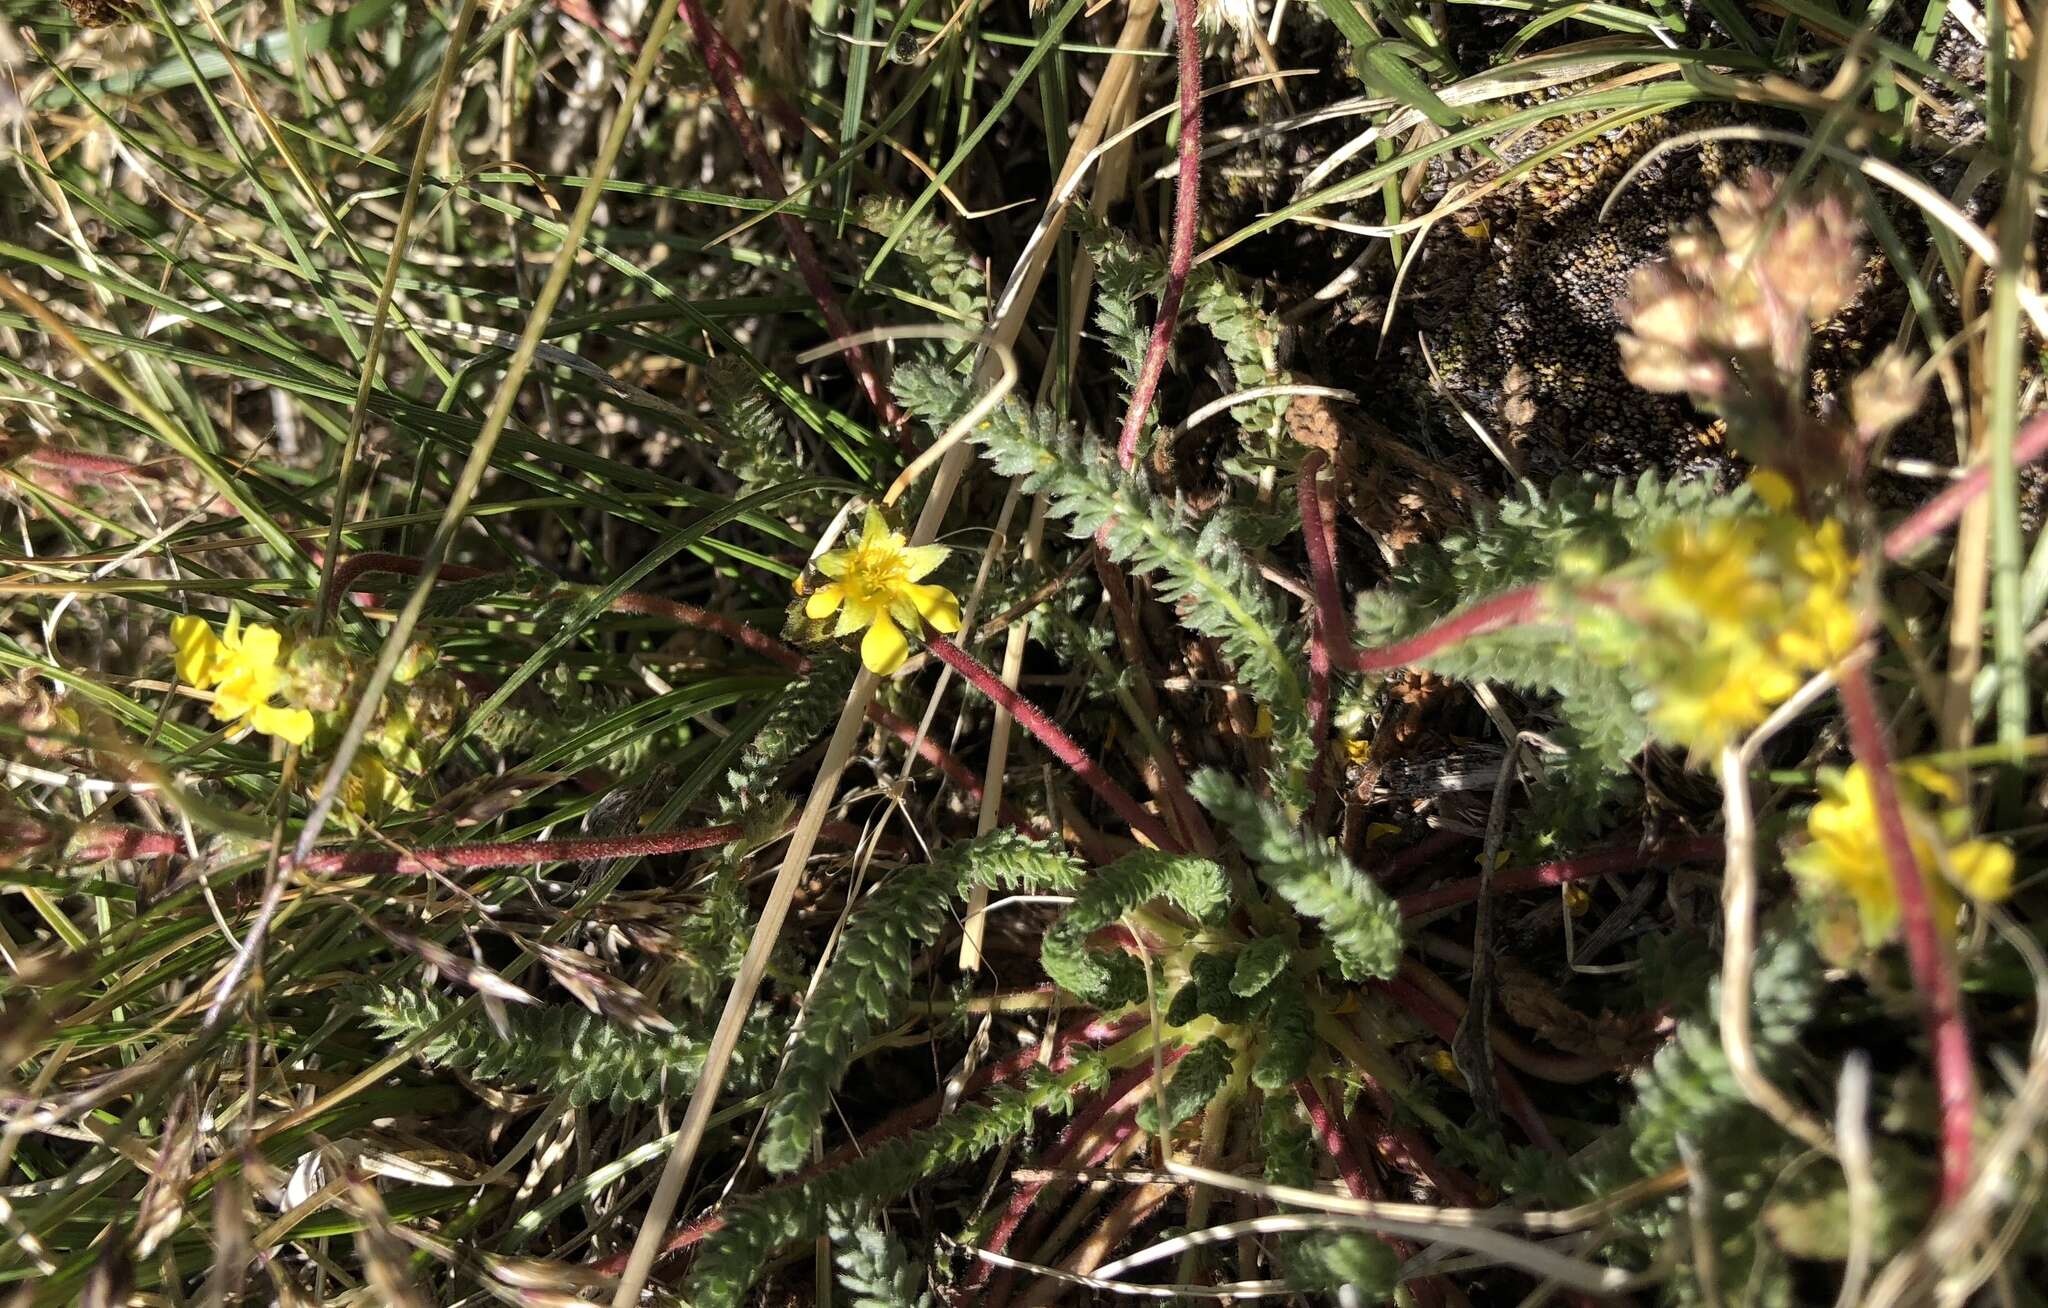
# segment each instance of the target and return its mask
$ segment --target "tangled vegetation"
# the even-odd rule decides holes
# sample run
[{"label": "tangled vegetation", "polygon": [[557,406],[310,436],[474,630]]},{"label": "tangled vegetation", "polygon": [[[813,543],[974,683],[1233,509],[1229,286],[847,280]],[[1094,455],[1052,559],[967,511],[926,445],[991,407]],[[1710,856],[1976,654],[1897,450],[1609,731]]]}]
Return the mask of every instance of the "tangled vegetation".
[{"label": "tangled vegetation", "polygon": [[603,0],[0,0],[10,146],[0,240],[0,666],[0,1044],[0,1283],[12,1304],[1038,1305],[1100,1302],[2030,1304],[2048,1276],[2048,964],[2042,907],[2044,615],[2041,161],[2048,158],[2048,47],[2025,6],[1539,0],[880,4]]}]

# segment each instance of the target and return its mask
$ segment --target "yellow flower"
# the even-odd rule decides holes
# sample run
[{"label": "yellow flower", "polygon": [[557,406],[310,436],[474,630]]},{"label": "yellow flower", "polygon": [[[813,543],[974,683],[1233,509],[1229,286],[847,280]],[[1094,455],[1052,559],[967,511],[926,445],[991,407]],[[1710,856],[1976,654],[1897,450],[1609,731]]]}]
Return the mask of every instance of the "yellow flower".
[{"label": "yellow flower", "polygon": [[1780,475],[1765,472],[1751,480],[1762,511],[1708,521],[1673,524],[1648,548],[1650,563],[1640,591],[1642,631],[1609,634],[1610,654],[1639,669],[1654,692],[1649,719],[1659,734],[1701,755],[1712,754],[1758,724],[1809,677],[1849,653],[1858,637],[1859,621],[1850,599],[1857,568],[1839,521],[1811,523],[1791,512],[1792,488]]},{"label": "yellow flower", "polygon": [[[1855,904],[1866,943],[1874,946],[1891,936],[1900,916],[1895,881],[1885,856],[1871,779],[1861,764],[1846,770],[1824,769],[1820,777],[1821,798],[1807,816],[1809,842],[1787,858],[1788,869],[1812,885],[1841,892]],[[1966,838],[1968,814],[1954,804],[1953,783],[1936,770],[1908,765],[1894,773],[1915,861],[1930,889],[1938,913],[1952,918],[1956,903],[1945,887],[1951,884],[1975,901],[1996,902],[2010,894],[2015,861],[2009,848],[1997,842]],[[1947,802],[1939,820],[1929,816],[1923,804],[1929,798]]]},{"label": "yellow flower", "polygon": [[237,613],[231,613],[225,632],[217,637],[202,619],[183,615],[173,620],[171,631],[178,675],[198,689],[214,689],[213,717],[299,745],[310,737],[314,724],[312,714],[303,708],[272,704],[271,700],[286,679],[279,659],[283,641],[277,629],[259,625],[242,628]]},{"label": "yellow flower", "polygon": [[834,636],[845,636],[866,628],[861,647],[862,661],[871,672],[885,676],[897,671],[908,655],[906,628],[921,632],[925,624],[945,634],[958,631],[961,619],[957,598],[942,586],[916,583],[943,562],[948,550],[940,546],[911,547],[903,535],[891,529],[877,509],[869,508],[861,537],[851,548],[829,552],[816,560],[816,570],[829,581],[807,596],[804,613],[814,621],[839,613]]}]

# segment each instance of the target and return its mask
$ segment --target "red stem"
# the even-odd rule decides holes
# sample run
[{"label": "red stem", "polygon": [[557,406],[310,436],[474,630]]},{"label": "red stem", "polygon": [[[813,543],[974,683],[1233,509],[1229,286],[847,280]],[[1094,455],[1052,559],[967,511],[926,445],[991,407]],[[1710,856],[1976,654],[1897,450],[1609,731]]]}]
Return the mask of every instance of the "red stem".
[{"label": "red stem", "polygon": [[161,467],[134,463],[114,457],[64,449],[43,445],[33,445],[19,456],[21,462],[58,473],[69,480],[109,483],[128,478],[162,480],[165,474]]},{"label": "red stem", "polygon": [[1956,968],[1907,827],[1892,770],[1892,756],[1866,663],[1853,662],[1839,671],[1839,691],[1847,721],[1853,755],[1869,775],[1882,843],[1892,874],[1909,964],[1923,1007],[1923,1018],[1932,1050],[1941,1121],[1940,1207],[1946,1208],[1961,1198],[1970,1185],[1977,1088],[1973,1061]]},{"label": "red stem", "polygon": [[[1700,837],[1661,842],[1645,848],[1631,847],[1607,850],[1570,859],[1500,872],[1491,877],[1491,889],[1496,892],[1522,892],[1643,868],[1654,863],[1682,863],[1712,860],[1723,851],[1720,839]],[[1396,900],[1402,916],[1415,917],[1476,899],[1481,891],[1482,879],[1475,877],[1450,882]]]},{"label": "red stem", "polygon": [[[683,626],[711,632],[801,676],[809,671],[809,660],[799,652],[745,622],[682,601],[632,590],[616,597],[608,611],[663,619]],[[404,576],[419,576],[424,563],[410,556],[366,551],[347,557],[336,564],[328,601],[330,609],[357,579],[368,573],[387,573]],[[450,581],[470,580],[492,574],[491,570],[466,565],[444,564],[440,575]]]},{"label": "red stem", "polygon": [[[738,81],[746,72],[741,57],[706,14],[700,0],[679,0],[679,10],[689,27],[744,154],[764,194],[779,206],[788,196],[780,175],[740,97]],[[796,216],[783,208],[774,214],[802,278],[833,337],[843,339],[854,334],[812,242]],[[906,420],[861,346],[845,346],[843,352],[869,402],[908,448],[908,440],[902,430]]]},{"label": "red stem", "polygon": [[745,827],[737,823],[677,832],[502,843],[480,843],[426,848],[408,853],[376,850],[333,851],[314,854],[303,867],[307,872],[351,875],[414,874],[438,871],[468,871],[577,860],[653,856],[694,851],[728,844],[744,835]]},{"label": "red stem", "polygon": [[1535,585],[1503,592],[1462,611],[1411,638],[1385,646],[1354,651],[1350,662],[1353,670],[1365,673],[1387,671],[1408,667],[1465,640],[1532,621],[1543,611],[1544,589]]},{"label": "red stem", "polygon": [[1367,1138],[1385,1161],[1435,1189],[1445,1203],[1457,1206],[1476,1206],[1480,1201],[1477,1186],[1460,1172],[1442,1163],[1433,1149],[1413,1127],[1391,1125],[1385,1113],[1376,1112],[1361,1099],[1353,1112],[1352,1125]]},{"label": "red stem", "polygon": [[78,827],[64,852],[65,861],[72,864],[87,864],[105,861],[142,859],[177,855],[183,852],[183,845],[176,833],[151,831],[113,824],[94,823]]},{"label": "red stem", "polygon": [[1313,755],[1312,775],[1319,791],[1326,777],[1325,755],[1331,720],[1330,696],[1332,668],[1352,665],[1353,655],[1349,625],[1344,618],[1333,528],[1323,509],[1318,476],[1327,460],[1324,451],[1314,449],[1303,459],[1298,473],[1297,494],[1315,598],[1314,638],[1310,644],[1309,706]]},{"label": "red stem", "polygon": [[684,626],[712,632],[799,675],[808,674],[810,663],[802,654],[745,622],[682,601],[631,591],[618,595],[609,611],[660,618]]},{"label": "red stem", "polygon": [[[1991,472],[1988,462],[1980,461],[1976,466],[1894,527],[1884,538],[1884,552],[1888,559],[1897,560],[1907,556],[1928,539],[1944,530],[1960,518],[1968,504],[1985,491],[1989,484]],[[2029,464],[2048,452],[2048,412],[2035,417],[2024,426],[2015,440],[2014,459],[2017,464]]]},{"label": "red stem", "polygon": [[1185,287],[1192,268],[1200,197],[1201,151],[1200,147],[1202,79],[1200,39],[1197,30],[1198,0],[1175,0],[1180,122],[1174,216],[1166,283],[1160,298],[1158,314],[1122,426],[1118,448],[1119,465],[1128,470],[1135,461],[1139,437],[1154,400],[1175,331]]},{"label": "red stem", "polygon": [[1383,886],[1398,879],[1473,839],[1464,832],[1448,828],[1439,828],[1430,832],[1413,845],[1388,855],[1381,865],[1369,869]]},{"label": "red stem", "polygon": [[[1050,1169],[1070,1166],[1093,1167],[1107,1157],[1135,1126],[1135,1107],[1125,1110],[1122,1103],[1150,1081],[1153,1070],[1149,1060],[1125,1072],[1091,1102],[1079,1109],[1042,1157],[1039,1165]],[[1004,1253],[1050,1181],[1033,1181],[1015,1185],[999,1218],[979,1247],[998,1253]],[[988,1287],[980,1302],[998,1308],[1009,1300],[1016,1269],[999,1268],[991,1261],[978,1258],[963,1287],[969,1294]],[[1121,1112],[1125,1120],[1083,1156],[1075,1155],[1082,1141],[1113,1111]],[[1185,1051],[1184,1047],[1164,1051],[1165,1062],[1175,1062]]]},{"label": "red stem", "polygon": [[[352,875],[405,875],[439,871],[469,871],[588,859],[655,856],[700,850],[728,844],[745,834],[740,823],[673,832],[536,841],[477,843],[427,847],[409,852],[390,850],[330,850],[315,854],[303,867],[310,873]],[[77,829],[65,853],[72,864],[178,855],[184,849],[176,834],[95,822]]]},{"label": "red stem", "polygon": [[1358,1159],[1340,1123],[1310,1080],[1304,1079],[1295,1083],[1296,1093],[1307,1113],[1316,1136],[1337,1167],[1340,1177],[1351,1196],[1358,1199],[1380,1200],[1385,1197],[1377,1180]]},{"label": "red stem", "polygon": [[[745,622],[681,601],[642,592],[625,592],[614,601],[609,611],[654,617],[715,634],[801,676],[810,673],[810,660],[798,651]],[[979,777],[945,747],[872,700],[866,708],[867,717],[918,753],[979,801],[983,793]],[[423,565],[419,559],[391,553],[361,552],[338,562],[329,598],[330,605],[364,574],[378,572],[417,577]],[[489,570],[464,565],[446,564],[441,575],[451,580],[466,580],[487,575]],[[999,813],[1003,821],[1020,830],[1036,833],[1034,827],[1006,801]]]},{"label": "red stem", "polygon": [[1134,832],[1142,833],[1155,847],[1168,852],[1180,852],[1180,846],[1157,818],[1146,810],[1045,713],[954,642],[935,632],[926,632],[926,643],[933,654],[1005,710],[1109,805]]}]

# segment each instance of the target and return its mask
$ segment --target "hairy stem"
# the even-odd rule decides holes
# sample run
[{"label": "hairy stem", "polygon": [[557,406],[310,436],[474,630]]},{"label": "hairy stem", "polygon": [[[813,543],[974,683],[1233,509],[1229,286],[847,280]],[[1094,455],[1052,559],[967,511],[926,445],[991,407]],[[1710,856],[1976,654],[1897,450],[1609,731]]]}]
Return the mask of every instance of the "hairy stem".
[{"label": "hairy stem", "polygon": [[1041,709],[1005,683],[984,665],[945,636],[928,631],[925,641],[934,655],[1006,711],[1110,806],[1130,827],[1160,849],[1177,853],[1180,847],[1160,821],[1145,809]]},{"label": "hairy stem", "polygon": [[[1120,1144],[1134,1127],[1134,1114],[1155,1073],[1149,1059],[1119,1075],[1099,1096],[1078,1110],[1037,1164],[1046,1169],[1096,1166]],[[1050,1181],[1033,1181],[1016,1184],[997,1222],[979,1247],[998,1253],[1004,1253]],[[1001,1308],[1011,1295],[1016,1269],[1001,1268],[989,1260],[977,1260],[964,1285],[970,1293],[988,1285],[985,1301],[992,1308]],[[1164,1051],[1163,1062],[1172,1063],[1186,1052],[1184,1046]]]},{"label": "hairy stem", "polygon": [[[798,1185],[857,1159],[878,1146],[924,1126],[937,1117],[943,1107],[944,1097],[936,1094],[886,1119],[880,1126],[826,1154],[819,1163],[791,1177],[753,1192],[757,1196]],[[1112,1021],[1091,1018],[1060,1035],[1051,1070],[1061,1073],[1071,1066],[1071,1055],[1076,1048],[1092,1048],[1122,1040],[1144,1023],[1141,1015]],[[964,1098],[1015,1079],[1042,1061],[1043,1051],[1036,1046],[1020,1049],[1000,1062],[984,1067],[967,1080],[960,1095]],[[724,1217],[716,1210],[678,1227],[661,1245],[660,1256],[667,1256],[691,1247],[724,1227]],[[613,1278],[625,1270],[631,1251],[622,1250],[591,1265],[592,1272]]]},{"label": "hairy stem", "polygon": [[1940,1206],[1946,1208],[1960,1198],[1970,1186],[1977,1090],[1969,1036],[1963,1013],[1959,979],[1943,924],[1936,921],[1933,899],[1913,849],[1892,770],[1892,754],[1866,663],[1856,661],[1839,670],[1839,691],[1846,715],[1853,755],[1869,775],[1882,843],[1893,879],[1910,968],[1920,999],[1933,1057],[1940,1112]]},{"label": "hairy stem", "polygon": [[[1908,556],[1929,539],[1945,530],[1960,518],[1965,508],[1986,490],[1992,480],[1989,465],[1981,462],[1890,530],[1883,539],[1886,558],[1897,560]],[[2013,457],[2017,466],[2032,463],[2048,452],[2048,413],[2028,421],[2014,441]]]},{"label": "hairy stem", "polygon": [[1412,637],[1386,646],[1352,651],[1351,668],[1362,673],[1389,671],[1410,666],[1466,640],[1533,621],[1543,612],[1544,598],[1542,587],[1530,586],[1503,592],[1462,611]]},{"label": "hairy stem", "polygon": [[1385,1197],[1377,1181],[1357,1157],[1341,1124],[1312,1082],[1305,1079],[1295,1083],[1296,1094],[1306,1111],[1318,1142],[1336,1165],[1347,1192],[1355,1199],[1379,1200]]},{"label": "hairy stem", "polygon": [[1201,102],[1202,88],[1200,40],[1196,25],[1198,0],[1175,0],[1179,98],[1178,172],[1175,189],[1175,207],[1166,283],[1160,298],[1157,317],[1121,429],[1118,447],[1119,465],[1128,470],[1135,461],[1138,441],[1162,378],[1187,281],[1191,271],[1199,213],[1201,161]]},{"label": "hairy stem", "polygon": [[0,442],[0,463],[11,457],[26,465],[51,471],[70,481],[84,481],[109,484],[126,479],[162,480],[166,473],[160,466],[133,463],[115,457],[65,449],[39,444],[28,444],[13,453],[8,450],[5,442]]},{"label": "hairy stem", "polygon": [[1326,777],[1325,752],[1329,736],[1331,716],[1330,694],[1333,668],[1351,666],[1353,655],[1349,624],[1345,621],[1332,525],[1323,507],[1319,476],[1328,458],[1322,450],[1313,450],[1303,459],[1298,472],[1297,495],[1315,598],[1315,620],[1309,650],[1310,668],[1308,702],[1313,762],[1311,776],[1319,793]]},{"label": "hairy stem", "polygon": [[[1721,843],[1714,838],[1700,837],[1661,842],[1645,848],[1631,847],[1607,850],[1563,860],[1500,872],[1491,877],[1491,888],[1498,892],[1522,892],[1662,865],[1710,860],[1721,852]],[[1475,877],[1453,881],[1396,900],[1403,917],[1416,917],[1473,900],[1480,894],[1481,878]]]},{"label": "hairy stem", "polygon": [[[679,0],[679,8],[716,88],[725,113],[764,194],[780,206],[788,197],[782,178],[739,94],[738,81],[745,73],[743,60],[704,11],[701,0]],[[795,215],[779,207],[775,215],[800,275],[834,338],[846,338],[854,334],[811,239]],[[870,404],[907,447],[907,438],[903,434],[906,418],[889,393],[863,347],[847,346],[843,352]]]},{"label": "hairy stem", "polygon": [[[713,633],[801,676],[809,671],[809,661],[804,655],[747,623],[688,603],[642,592],[628,591],[618,596],[609,607],[611,612],[659,618],[683,626]],[[403,555],[362,551],[336,563],[329,605],[365,574],[380,573],[417,577],[423,565],[421,560]],[[444,564],[440,575],[451,581],[471,580],[492,574],[490,570],[466,565]]]},{"label": "hairy stem", "polygon": [[[1502,1110],[1517,1122],[1532,1144],[1550,1153],[1563,1156],[1566,1152],[1544,1121],[1518,1080],[1503,1064],[1497,1050],[1494,1055],[1496,1084]],[[1458,1019],[1454,1012],[1438,1003],[1430,994],[1403,976],[1376,983],[1399,1006],[1448,1044],[1455,1038]]]}]

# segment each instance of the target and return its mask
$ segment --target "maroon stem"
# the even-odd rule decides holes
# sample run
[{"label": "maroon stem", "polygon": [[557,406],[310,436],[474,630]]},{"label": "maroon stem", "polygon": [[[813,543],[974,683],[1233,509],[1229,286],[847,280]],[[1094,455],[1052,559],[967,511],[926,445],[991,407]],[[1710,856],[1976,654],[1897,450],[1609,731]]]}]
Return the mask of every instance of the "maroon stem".
[{"label": "maroon stem", "polygon": [[[1985,491],[1989,484],[1991,473],[1988,462],[1981,462],[1893,528],[1884,538],[1884,552],[1889,559],[1898,560],[1910,554],[1928,539],[1946,529],[1960,518],[1968,504]],[[2014,459],[2017,464],[2028,464],[2048,453],[2048,412],[2034,417],[2022,428],[2015,441]]]},{"label": "maroon stem", "polygon": [[685,602],[654,595],[631,591],[620,594],[611,604],[609,611],[660,618],[681,625],[714,633],[799,675],[808,674],[810,663],[802,654],[747,623]]},{"label": "maroon stem", "polygon": [[1910,969],[1923,1006],[1923,1018],[1932,1050],[1940,1113],[1940,1206],[1946,1208],[1961,1198],[1970,1185],[1977,1090],[1973,1061],[1956,968],[1907,827],[1892,770],[1892,754],[1866,663],[1853,661],[1839,670],[1839,691],[1847,721],[1853,755],[1868,774],[1878,818],[1879,833],[1893,879]]},{"label": "maroon stem", "polygon": [[1295,1083],[1296,1093],[1308,1115],[1317,1138],[1337,1167],[1340,1178],[1353,1198],[1379,1200],[1385,1198],[1378,1182],[1358,1159],[1339,1121],[1310,1080],[1304,1079]]},{"label": "maroon stem", "polygon": [[1457,1206],[1476,1206],[1480,1200],[1477,1186],[1461,1172],[1443,1163],[1432,1148],[1414,1128],[1390,1124],[1387,1112],[1373,1110],[1362,1099],[1354,1110],[1352,1124],[1373,1146],[1386,1162],[1436,1190],[1445,1203]]},{"label": "maroon stem", "polygon": [[93,823],[78,828],[64,852],[65,861],[74,864],[86,864],[107,861],[140,859],[178,855],[183,852],[183,845],[176,833],[158,832],[113,824]]},{"label": "maroon stem", "polygon": [[[609,607],[610,612],[653,617],[713,633],[801,676],[809,671],[809,661],[799,652],[745,622],[682,601],[631,590],[618,596]],[[424,564],[411,556],[377,552],[360,552],[337,562],[328,600],[330,608],[362,576],[373,572],[418,577]],[[469,580],[492,574],[490,570],[466,565],[444,564],[440,576],[449,581]]]},{"label": "maroon stem", "polygon": [[468,871],[577,860],[666,855],[722,846],[740,838],[746,832],[743,824],[729,824],[677,832],[502,843],[481,843],[425,848],[407,853],[377,850],[329,851],[315,854],[303,865],[306,872],[350,875],[409,874],[450,871]]},{"label": "maroon stem", "polygon": [[[871,700],[866,711],[867,717],[908,747],[914,748],[921,757],[938,769],[976,801],[981,801],[984,793],[980,778],[958,758],[932,738],[929,732],[921,732],[916,725]],[[1043,834],[1005,800],[998,814],[1004,823],[1028,834]]]},{"label": "maroon stem", "polygon": [[[1661,842],[1645,848],[1633,847],[1612,849],[1569,859],[1495,873],[1489,882],[1494,892],[1521,892],[1640,869],[1655,863],[1681,863],[1712,860],[1723,851],[1720,839],[1700,837]],[[1404,917],[1414,917],[1477,899],[1483,882],[1476,877],[1451,882],[1397,899],[1398,908]]]},{"label": "maroon stem", "polygon": [[1462,611],[1415,636],[1390,645],[1354,651],[1350,660],[1353,670],[1364,673],[1389,671],[1414,665],[1462,641],[1532,621],[1544,610],[1543,588],[1530,586],[1503,592]]},{"label": "maroon stem", "polygon": [[[1543,1052],[1527,1045],[1497,1023],[1488,1026],[1488,1042],[1496,1058],[1533,1077],[1557,1084],[1580,1084],[1608,1078],[1639,1061],[1638,1054],[1626,1052],[1600,1055],[1575,1055]],[[1463,1021],[1468,1010],[1468,997],[1415,960],[1402,961],[1398,979],[1421,993],[1433,1004],[1447,1013],[1454,1024]]]},{"label": "maroon stem", "polygon": [[940,660],[1004,709],[1111,807],[1134,832],[1140,833],[1157,848],[1169,852],[1181,852],[1178,844],[1157,817],[1142,808],[1135,799],[1046,714],[954,642],[935,632],[926,632],[927,647]]},{"label": "maroon stem", "polygon": [[1309,706],[1313,755],[1312,775],[1319,791],[1327,774],[1325,756],[1331,721],[1330,692],[1333,667],[1351,666],[1353,655],[1349,625],[1344,619],[1338,566],[1335,556],[1332,526],[1324,510],[1318,476],[1328,459],[1322,450],[1313,450],[1303,459],[1298,473],[1297,494],[1315,599],[1314,637],[1310,644]]},{"label": "maroon stem", "polygon": [[1448,828],[1439,828],[1430,832],[1413,845],[1388,855],[1384,863],[1372,869],[1377,880],[1384,884],[1396,880],[1473,839],[1465,832]]},{"label": "maroon stem", "polygon": [[[581,837],[555,840],[464,844],[422,848],[408,853],[391,850],[333,850],[317,853],[303,865],[305,871],[322,874],[379,875],[478,870],[587,859],[654,856],[700,850],[730,843],[746,833],[742,824],[727,824],[683,831],[603,837]],[[65,854],[75,864],[176,855],[184,848],[176,835],[111,824],[89,824],[78,828]]]},{"label": "maroon stem", "polygon": [[1198,0],[1175,0],[1180,120],[1174,217],[1166,282],[1160,298],[1157,317],[1123,423],[1118,446],[1119,465],[1128,470],[1135,461],[1139,436],[1154,401],[1175,331],[1185,287],[1192,268],[1200,197],[1201,150],[1200,145],[1202,77],[1200,39],[1197,29]]},{"label": "maroon stem", "polygon": [[[332,616],[341,595],[349,593],[353,584],[366,574],[385,573],[401,576],[418,577],[424,569],[423,561],[411,556],[375,551],[362,551],[338,560],[334,568],[327,600],[327,616]],[[489,575],[490,569],[445,562],[439,570],[439,578],[449,581],[466,581]]]},{"label": "maroon stem", "polygon": [[57,473],[69,480],[111,483],[127,478],[162,480],[165,474],[161,467],[134,463],[114,457],[33,444],[18,456],[23,463]]},{"label": "maroon stem", "polygon": [[[1092,1167],[1104,1160],[1135,1128],[1135,1107],[1123,1103],[1150,1082],[1153,1071],[1150,1060],[1123,1073],[1092,1101],[1079,1109],[1042,1157],[1039,1165],[1049,1169],[1073,1166]],[[1051,1181],[1033,1181],[1015,1185],[999,1218],[978,1247],[1003,1254]],[[1001,1268],[987,1259],[978,1259],[963,1286],[970,1294],[988,1287],[981,1301],[994,1308],[1009,1301],[1016,1269]],[[1113,1111],[1121,1114],[1124,1120],[1085,1154],[1076,1153],[1084,1141]],[[1163,1051],[1167,1062],[1177,1061],[1184,1048]]]},{"label": "maroon stem", "polygon": [[[609,611],[654,617],[715,634],[801,676],[810,673],[810,660],[798,651],[745,622],[684,602],[642,592],[626,592],[613,601]],[[917,752],[978,800],[983,795],[979,778],[945,747],[872,700],[867,707],[866,716]],[[329,596],[330,605],[364,574],[380,572],[408,576],[419,575],[422,561],[406,555],[363,551],[338,562]],[[488,570],[464,565],[446,564],[441,575],[451,580],[467,580],[488,575]],[[1034,828],[1006,801],[999,813],[1004,823],[1032,833]]]},{"label": "maroon stem", "polygon": [[[679,0],[679,10],[689,27],[744,154],[764,194],[779,206],[788,198],[781,176],[741,99],[737,82],[746,73],[742,59],[705,12],[700,0]],[[844,339],[854,334],[812,242],[796,215],[779,208],[775,215],[800,274],[834,338]],[[850,345],[842,349],[868,401],[908,447],[902,431],[906,418],[886,389],[863,347]]]}]

